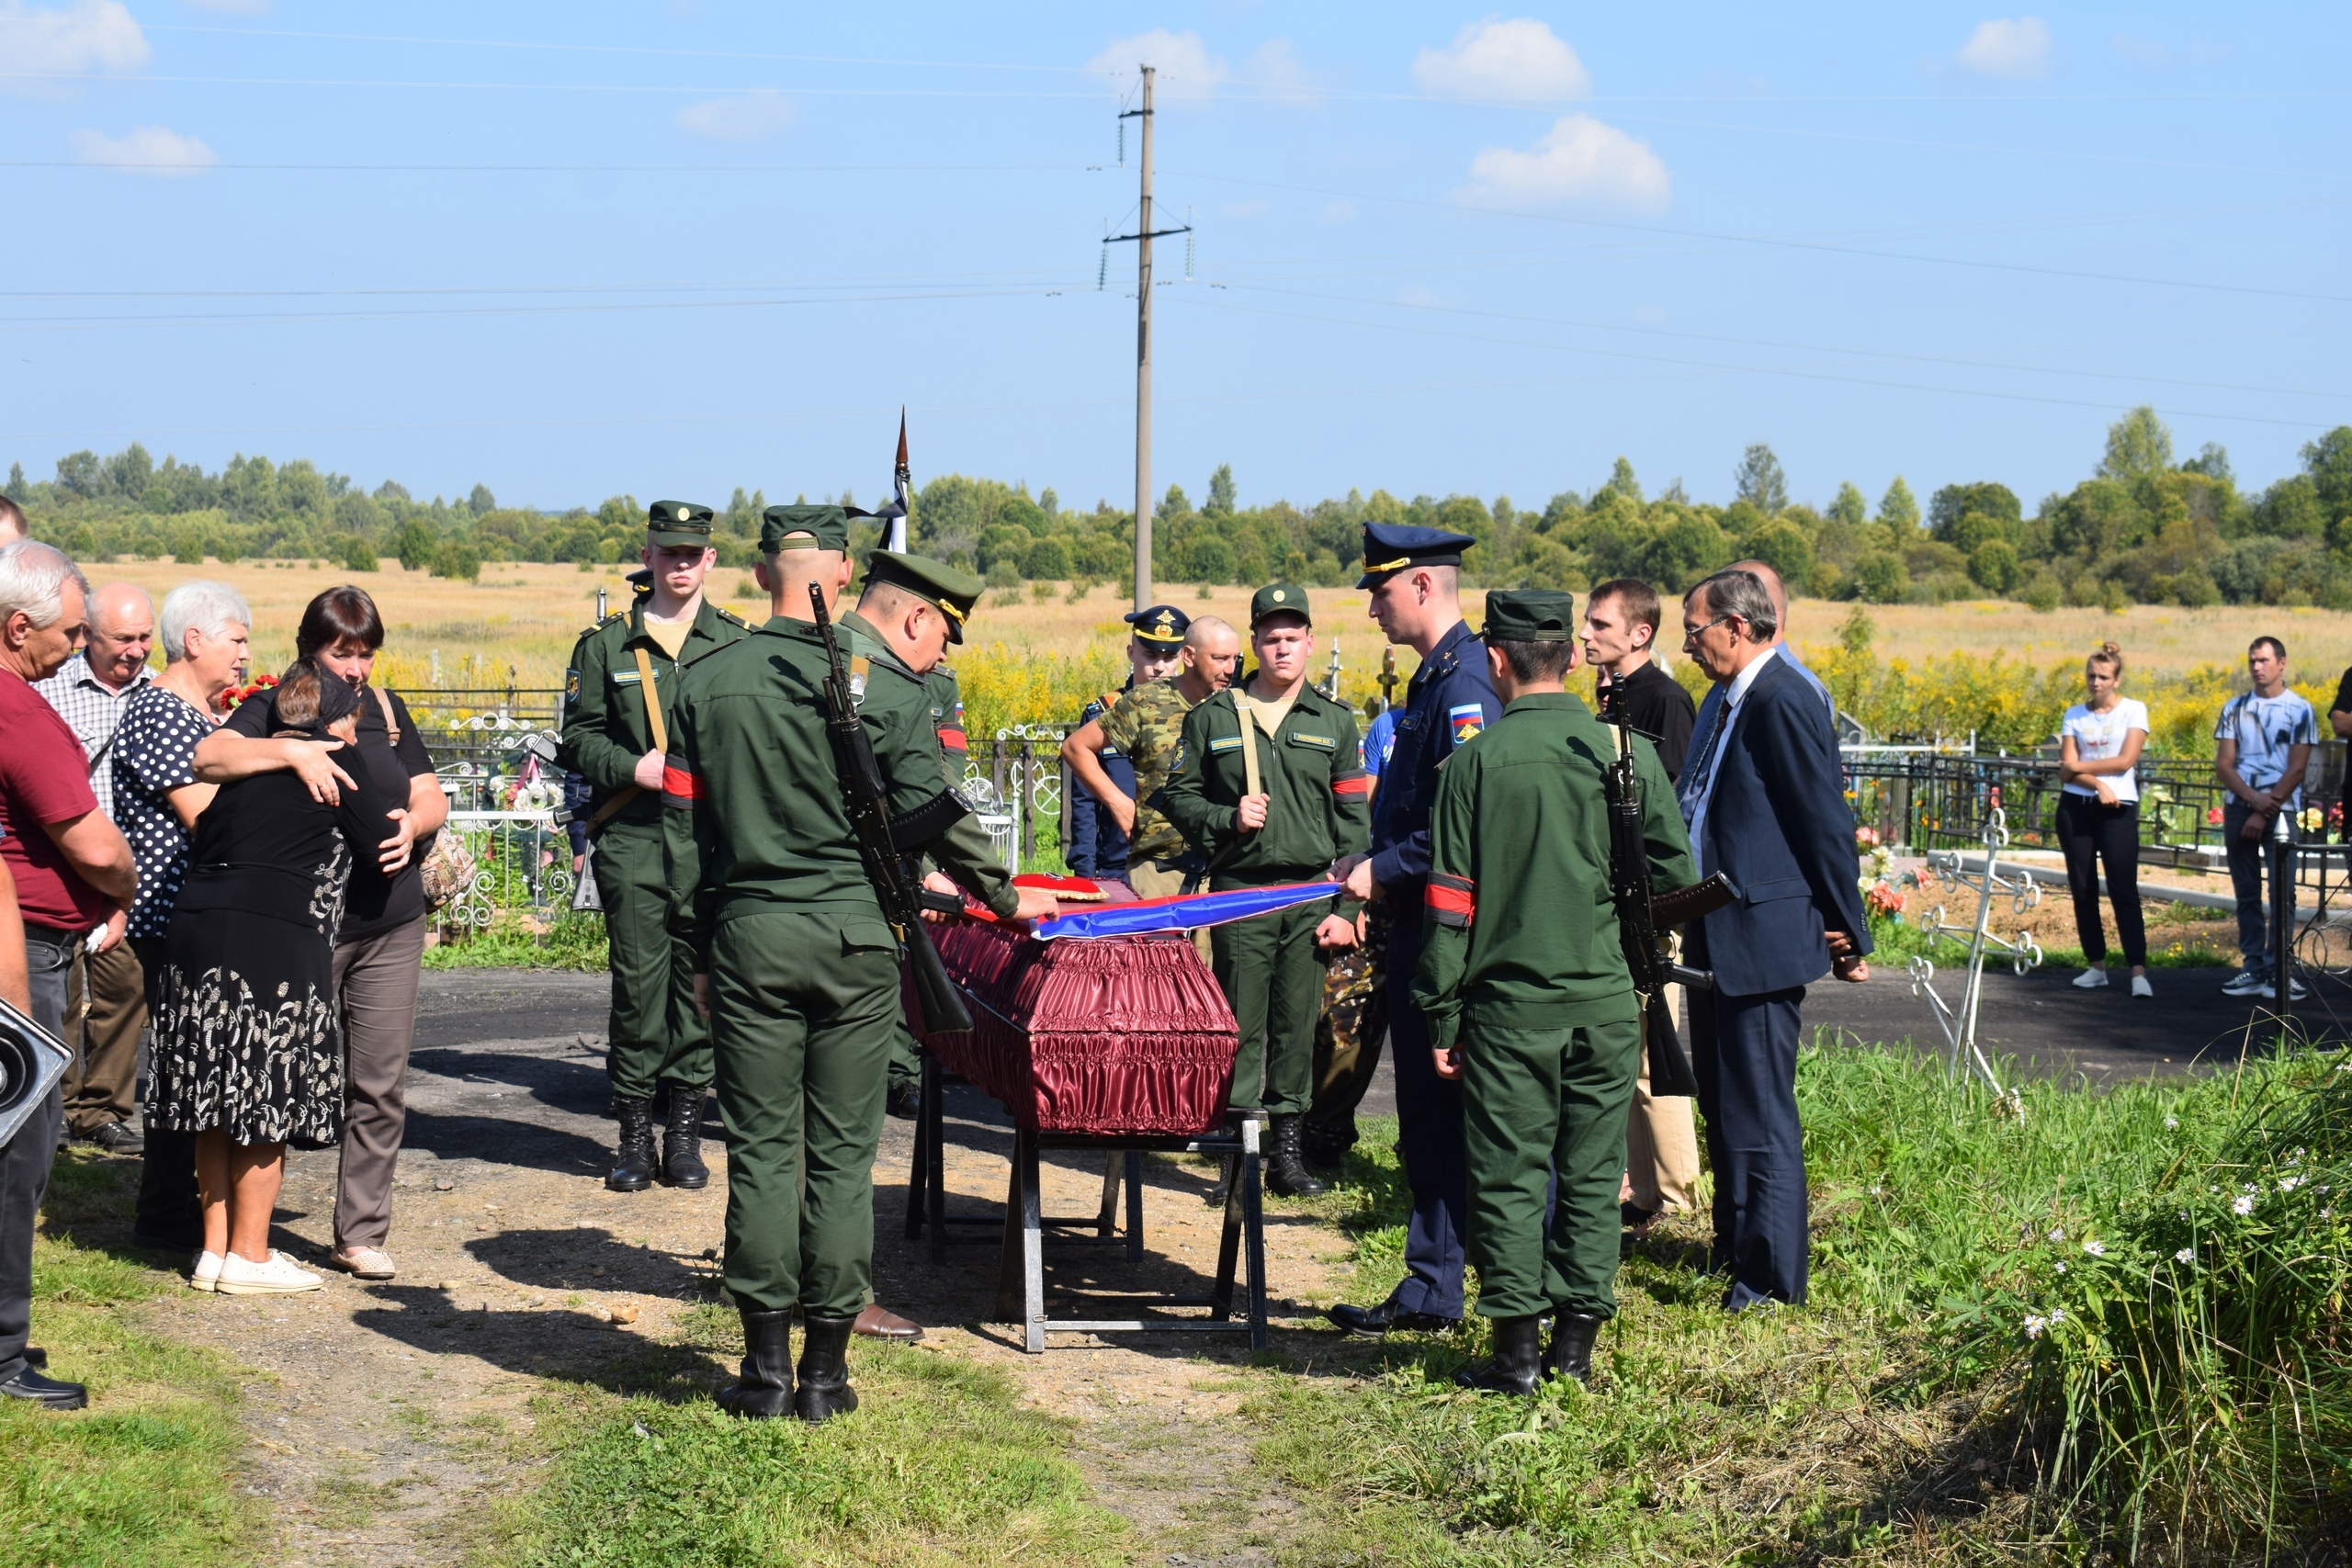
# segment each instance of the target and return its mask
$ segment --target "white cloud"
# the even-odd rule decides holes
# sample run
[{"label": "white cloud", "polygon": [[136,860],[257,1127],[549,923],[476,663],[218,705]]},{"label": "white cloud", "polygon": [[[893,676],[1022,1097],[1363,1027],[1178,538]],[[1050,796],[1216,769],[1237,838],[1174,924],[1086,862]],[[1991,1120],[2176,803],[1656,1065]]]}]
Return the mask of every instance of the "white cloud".
[{"label": "white cloud", "polygon": [[793,103],[773,89],[762,88],[739,96],[703,100],[680,108],[674,119],[681,128],[698,135],[719,141],[752,141],[765,139],[790,124],[796,115]]},{"label": "white cloud", "polygon": [[[52,9],[30,8],[20,0],[0,0],[0,70],[40,76],[131,71],[146,63],[153,53],[137,22],[119,0],[75,0],[67,7]],[[24,96],[60,96],[66,85],[37,80],[6,82],[6,88]]]},{"label": "white cloud", "polygon": [[1244,63],[1237,85],[1247,83],[1261,96],[1299,107],[1313,107],[1320,103],[1320,95],[1288,39],[1274,39],[1256,49]]},{"label": "white cloud", "polygon": [[2034,79],[2045,74],[2051,62],[2052,39],[2047,25],[2038,17],[1998,18],[1982,21],[1952,59],[1958,66],[1981,74],[2016,80]]},{"label": "white cloud", "polygon": [[119,139],[94,130],[75,131],[70,141],[75,161],[84,164],[116,168],[124,173],[153,177],[190,177],[218,163],[217,155],[202,141],[180,135],[161,126],[140,126]]},{"label": "white cloud", "polygon": [[1411,67],[1415,80],[1425,91],[1453,96],[1476,98],[1561,99],[1584,96],[1590,89],[1590,75],[1573,50],[1539,19],[1487,17],[1464,28],[1446,50],[1422,49]]},{"label": "white cloud", "polygon": [[1645,141],[1579,112],[1561,118],[1530,152],[1495,146],[1479,151],[1472,160],[1469,184],[1454,194],[1460,198],[1482,204],[1588,202],[1653,211],[1665,209],[1671,198],[1671,174]]},{"label": "white cloud", "polygon": [[1157,102],[1199,101],[1211,97],[1230,74],[1226,61],[1210,53],[1198,32],[1172,33],[1165,29],[1157,29],[1110,43],[1088,62],[1087,69],[1122,79],[1122,86],[1135,76],[1140,64],[1156,67],[1155,94]]}]

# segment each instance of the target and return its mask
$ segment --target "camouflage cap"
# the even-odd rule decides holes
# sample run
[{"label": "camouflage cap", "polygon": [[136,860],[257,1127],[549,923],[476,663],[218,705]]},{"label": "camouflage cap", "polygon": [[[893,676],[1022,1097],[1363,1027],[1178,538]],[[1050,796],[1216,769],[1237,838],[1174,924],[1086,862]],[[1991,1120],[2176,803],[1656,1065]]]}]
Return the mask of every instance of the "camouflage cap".
[{"label": "camouflage cap", "polygon": [[1483,636],[1491,641],[1514,642],[1558,642],[1573,640],[1577,635],[1574,595],[1563,591],[1545,589],[1489,592],[1486,601]]},{"label": "camouflage cap", "polygon": [[1133,626],[1135,639],[1150,646],[1165,649],[1181,647],[1189,629],[1190,618],[1185,612],[1172,605],[1157,604],[1125,614],[1123,619]]},{"label": "camouflage cap", "polygon": [[964,624],[986,586],[980,578],[951,565],[929,558],[876,549],[868,555],[865,566],[867,585],[888,582],[939,608],[948,622],[950,643],[962,644]]},{"label": "camouflage cap", "polygon": [[1311,611],[1306,591],[1294,584],[1277,583],[1261,589],[1253,597],[1250,604],[1250,623],[1253,629],[1268,615],[1284,613],[1296,615],[1311,626]]},{"label": "camouflage cap", "polygon": [[712,508],[690,502],[663,500],[654,502],[649,509],[647,522],[649,543],[657,546],[710,546],[714,514]]},{"label": "camouflage cap", "polygon": [[806,549],[847,552],[849,529],[846,512],[840,505],[825,503],[795,503],[770,506],[763,511],[759,547],[763,555],[774,555],[783,551]]}]

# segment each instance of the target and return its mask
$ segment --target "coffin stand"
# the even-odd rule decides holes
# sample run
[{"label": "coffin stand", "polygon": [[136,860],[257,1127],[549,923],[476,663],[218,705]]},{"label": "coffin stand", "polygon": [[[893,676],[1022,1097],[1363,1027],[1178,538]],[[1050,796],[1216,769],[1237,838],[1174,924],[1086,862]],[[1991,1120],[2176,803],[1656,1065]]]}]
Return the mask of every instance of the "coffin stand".
[{"label": "coffin stand", "polygon": [[[956,1241],[956,1228],[999,1228],[1001,1240],[996,1318],[1022,1325],[1024,1350],[1042,1354],[1048,1335],[1200,1332],[1246,1334],[1253,1350],[1267,1346],[1260,1122],[1255,1115],[1228,1129],[1226,1117],[1238,1028],[1220,990],[1188,940],[1158,938],[1042,941],[1000,924],[967,920],[934,929],[946,969],[966,996],[977,1027],[968,1032],[921,1033],[926,1051],[905,1225],[909,1239],[925,1238],[934,1262]],[[1219,1156],[1229,1177],[1215,1286],[1208,1296],[1087,1293],[1080,1311],[1119,1303],[1140,1315],[1055,1317],[1048,1315],[1042,1249],[1048,1231],[1057,1245],[1122,1246],[1130,1263],[1144,1258],[1142,1155],[1149,1150]],[[1004,1105],[1016,1125],[1005,1212],[999,1217],[947,1213],[944,1176],[943,1074],[953,1071]],[[1046,1149],[1089,1150],[1106,1156],[1101,1204],[1094,1215],[1053,1218],[1041,1213],[1038,1156]],[[1243,1317],[1234,1316],[1238,1269],[1247,1269]],[[1206,1308],[1205,1316],[1144,1315],[1173,1308]],[[1125,1235],[1118,1235],[1121,1186],[1125,1187]]]}]

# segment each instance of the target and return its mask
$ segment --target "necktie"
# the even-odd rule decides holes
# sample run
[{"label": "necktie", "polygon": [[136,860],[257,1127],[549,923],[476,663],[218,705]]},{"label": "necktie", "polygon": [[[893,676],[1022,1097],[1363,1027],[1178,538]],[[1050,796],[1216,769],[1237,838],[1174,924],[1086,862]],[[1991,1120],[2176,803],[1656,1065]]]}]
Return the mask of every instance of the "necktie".
[{"label": "necktie", "polygon": [[1686,822],[1692,820],[1707,787],[1709,773],[1721,735],[1720,720],[1725,705],[1721,687],[1712,687],[1708,693],[1699,713],[1691,750],[1679,782],[1678,798]]}]

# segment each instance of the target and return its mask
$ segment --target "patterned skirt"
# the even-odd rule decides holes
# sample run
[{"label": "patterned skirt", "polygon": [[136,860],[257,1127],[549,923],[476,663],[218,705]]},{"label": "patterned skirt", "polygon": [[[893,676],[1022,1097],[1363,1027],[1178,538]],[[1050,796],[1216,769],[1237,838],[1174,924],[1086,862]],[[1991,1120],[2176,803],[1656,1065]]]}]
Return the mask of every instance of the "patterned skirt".
[{"label": "patterned skirt", "polygon": [[155,987],[153,1054],[146,1113],[148,1126],[193,1133],[224,1127],[235,1145],[286,1143],[300,1148],[331,1147],[340,1136],[344,1108],[344,1054],[333,989],[333,946],[313,926],[252,914],[211,909],[176,912],[168,930],[165,967]]}]

